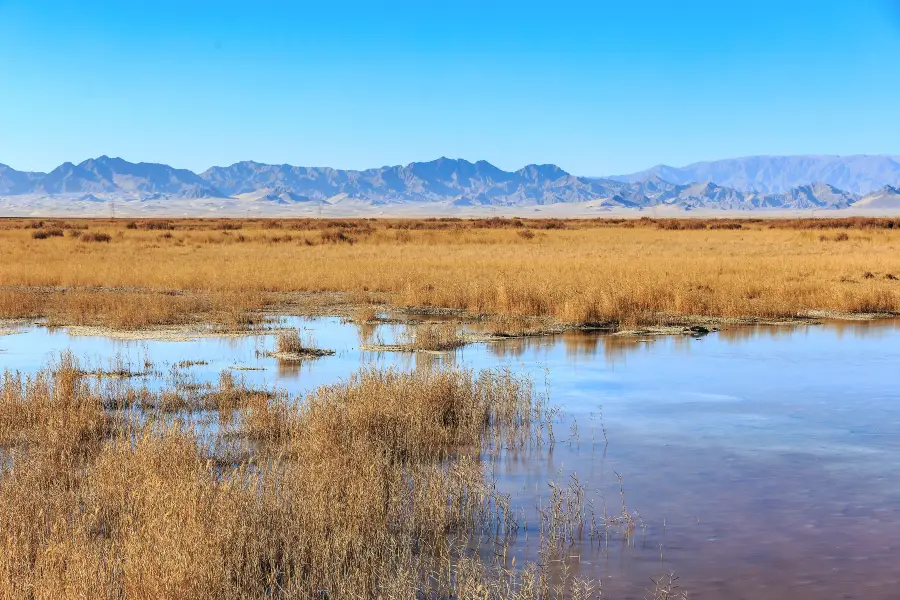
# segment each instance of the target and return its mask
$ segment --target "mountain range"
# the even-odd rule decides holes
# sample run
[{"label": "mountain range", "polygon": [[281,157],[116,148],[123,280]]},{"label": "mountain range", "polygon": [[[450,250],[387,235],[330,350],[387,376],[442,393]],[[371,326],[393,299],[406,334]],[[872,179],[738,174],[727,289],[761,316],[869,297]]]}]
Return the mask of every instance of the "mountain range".
[{"label": "mountain range", "polygon": [[335,203],[347,199],[374,206],[441,203],[453,206],[495,206],[514,207],[582,202],[594,208],[639,209],[665,205],[682,209],[727,209],[734,210],[781,209],[900,208],[900,156],[835,156],[753,157],[692,164],[682,168],[660,166],[635,174],[602,178],[574,176],[555,165],[528,165],[516,171],[505,171],[485,161],[472,162],[447,158],[357,171],[326,168],[241,162],[225,167],[213,167],[200,174],[157,163],[135,163],[103,156],[76,164],[67,162],[48,173],[21,172],[0,164],[0,197],[53,198],[101,202],[108,200],[163,202],[172,199],[232,199],[279,205]]},{"label": "mountain range", "polygon": [[656,177],[677,184],[684,184],[700,181],[712,181],[720,185],[746,191],[781,193],[795,187],[816,183],[825,183],[837,188],[861,195],[872,193],[886,185],[900,186],[900,155],[856,155],[844,156],[822,155],[799,155],[795,156],[756,156],[695,163],[679,168],[662,165],[643,171],[627,175],[608,177],[614,180],[630,183]]}]

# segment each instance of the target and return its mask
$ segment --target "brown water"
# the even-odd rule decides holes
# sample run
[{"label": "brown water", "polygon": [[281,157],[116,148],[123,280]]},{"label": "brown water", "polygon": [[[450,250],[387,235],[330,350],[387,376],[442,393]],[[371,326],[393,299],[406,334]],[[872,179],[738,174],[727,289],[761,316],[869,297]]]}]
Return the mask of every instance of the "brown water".
[{"label": "brown water", "polygon": [[[607,547],[583,541],[567,549],[565,561],[574,573],[602,578],[604,598],[645,598],[653,576],[673,569],[692,598],[776,599],[863,598],[876,600],[900,597],[900,323],[890,322],[731,330],[696,339],[675,337],[639,340],[587,334],[573,334],[470,346],[445,356],[360,352],[360,330],[335,319],[298,320],[291,324],[313,329],[320,346],[336,350],[335,356],[293,367],[256,354],[258,349],[273,346],[272,337],[210,338],[184,342],[124,342],[33,327],[0,339],[0,367],[32,372],[56,352],[68,349],[99,364],[117,354],[139,360],[146,356],[159,367],[185,359],[209,361],[191,370],[199,380],[215,380],[222,369],[240,365],[263,370],[241,372],[249,382],[299,392],[346,376],[366,363],[412,369],[451,363],[478,368],[504,366],[533,377],[539,392],[545,390],[564,411],[556,425],[556,446],[499,459],[496,476],[528,524],[515,541],[520,563],[536,551],[537,504],[549,496],[548,480],[566,484],[574,472],[599,512],[621,510],[617,472],[622,475],[628,511],[637,510],[644,524],[627,545],[616,539]],[[364,334],[389,343],[402,328],[382,325]]]}]

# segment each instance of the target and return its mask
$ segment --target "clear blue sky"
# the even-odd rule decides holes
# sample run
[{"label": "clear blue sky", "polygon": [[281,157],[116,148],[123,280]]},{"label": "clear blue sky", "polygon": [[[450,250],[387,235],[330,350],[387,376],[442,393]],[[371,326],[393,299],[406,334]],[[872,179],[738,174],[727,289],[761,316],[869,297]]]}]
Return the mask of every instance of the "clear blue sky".
[{"label": "clear blue sky", "polygon": [[531,163],[555,163],[578,175],[600,175],[634,171],[660,163],[680,165],[699,160],[756,154],[834,153],[900,153],[900,0],[718,1],[532,2],[449,1],[359,2],[136,0],[102,1],[0,0],[0,162],[24,170],[49,170],[61,163],[106,154],[200,170],[245,159],[312,166],[363,168],[446,156],[488,160],[507,170]]}]

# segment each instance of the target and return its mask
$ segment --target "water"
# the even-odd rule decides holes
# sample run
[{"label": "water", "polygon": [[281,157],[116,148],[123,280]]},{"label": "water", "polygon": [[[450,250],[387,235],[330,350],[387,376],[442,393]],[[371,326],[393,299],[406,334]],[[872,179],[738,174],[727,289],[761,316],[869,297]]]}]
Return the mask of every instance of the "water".
[{"label": "water", "polygon": [[[897,598],[900,587],[900,431],[900,322],[888,322],[732,330],[700,338],[668,337],[639,340],[578,333],[468,346],[448,355],[362,352],[359,344],[376,339],[390,344],[402,327],[382,325],[365,331],[335,319],[289,319],[287,325],[311,329],[320,346],[335,350],[336,355],[291,366],[261,354],[275,345],[273,336],[135,342],[71,335],[34,326],[0,338],[0,368],[30,372],[67,348],[100,366],[117,354],[138,363],[147,356],[159,370],[184,359],[209,363],[189,369],[199,381],[216,381],[221,370],[235,367],[258,369],[235,372],[254,385],[274,387],[297,393],[346,377],[364,364],[406,369],[433,368],[436,362],[476,368],[508,367],[533,378],[539,392],[546,388],[567,415],[557,425],[557,443],[552,452],[537,451],[499,461],[497,477],[530,522],[532,532],[519,535],[517,550],[527,555],[535,544],[536,502],[549,494],[548,480],[566,481],[575,472],[600,511],[604,500],[611,513],[619,510],[620,498],[615,472],[622,474],[628,511],[638,510],[645,524],[629,546],[615,541],[608,549],[581,543],[570,550],[572,572],[602,578],[605,597],[644,598],[652,576],[674,569],[693,599]],[[572,422],[577,422],[578,436],[570,439]]]}]

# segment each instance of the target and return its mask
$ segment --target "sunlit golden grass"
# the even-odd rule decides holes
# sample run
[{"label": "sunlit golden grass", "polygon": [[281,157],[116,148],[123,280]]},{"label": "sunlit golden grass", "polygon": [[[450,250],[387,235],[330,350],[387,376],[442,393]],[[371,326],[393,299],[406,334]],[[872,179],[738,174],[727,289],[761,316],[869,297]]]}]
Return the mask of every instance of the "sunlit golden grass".
[{"label": "sunlit golden grass", "polygon": [[138,329],[161,325],[176,325],[204,322],[220,325],[228,329],[247,329],[257,324],[261,319],[258,313],[272,303],[264,294],[257,292],[186,293],[118,290],[114,291],[78,288],[63,290],[21,289],[0,290],[0,315],[4,318],[16,319],[46,317],[50,326],[100,326],[121,329]]},{"label": "sunlit golden grass", "polygon": [[[242,599],[247,598],[430,598],[541,599],[598,597],[598,584],[550,571],[551,559],[577,535],[597,539],[618,521],[610,518],[601,531],[581,502],[584,492],[577,484],[552,490],[575,502],[550,503],[541,515],[541,563],[511,567],[471,552],[479,544],[489,544],[489,556],[505,556],[519,527],[515,510],[488,479],[483,459],[501,446],[508,449],[543,444],[543,407],[528,383],[505,372],[429,371],[410,374],[366,369],[346,382],[320,388],[305,398],[261,395],[224,376],[215,392],[230,395],[234,401],[201,409],[237,411],[235,421],[204,432],[204,421],[187,421],[199,407],[189,406],[175,419],[153,402],[134,403],[132,391],[90,385],[80,374],[85,370],[69,355],[32,377],[6,373],[0,390],[0,598]],[[142,391],[144,396],[170,393]]]},{"label": "sunlit golden grass", "polygon": [[[444,307],[486,314],[548,317],[564,323],[628,325],[661,323],[686,316],[788,318],[811,311],[896,312],[900,309],[900,221],[887,219],[801,220],[660,220],[534,221],[522,220],[320,221],[306,219],[294,221],[220,220],[30,222],[26,220],[0,221],[0,317],[50,316],[54,323],[76,322],[133,328],[169,323],[223,321],[245,328],[259,310],[290,302],[292,293],[343,292],[364,298],[375,294],[397,307]],[[85,228],[110,233],[111,243],[85,244],[69,236],[32,239],[33,230]],[[231,314],[227,309],[243,298],[243,304]]]}]

